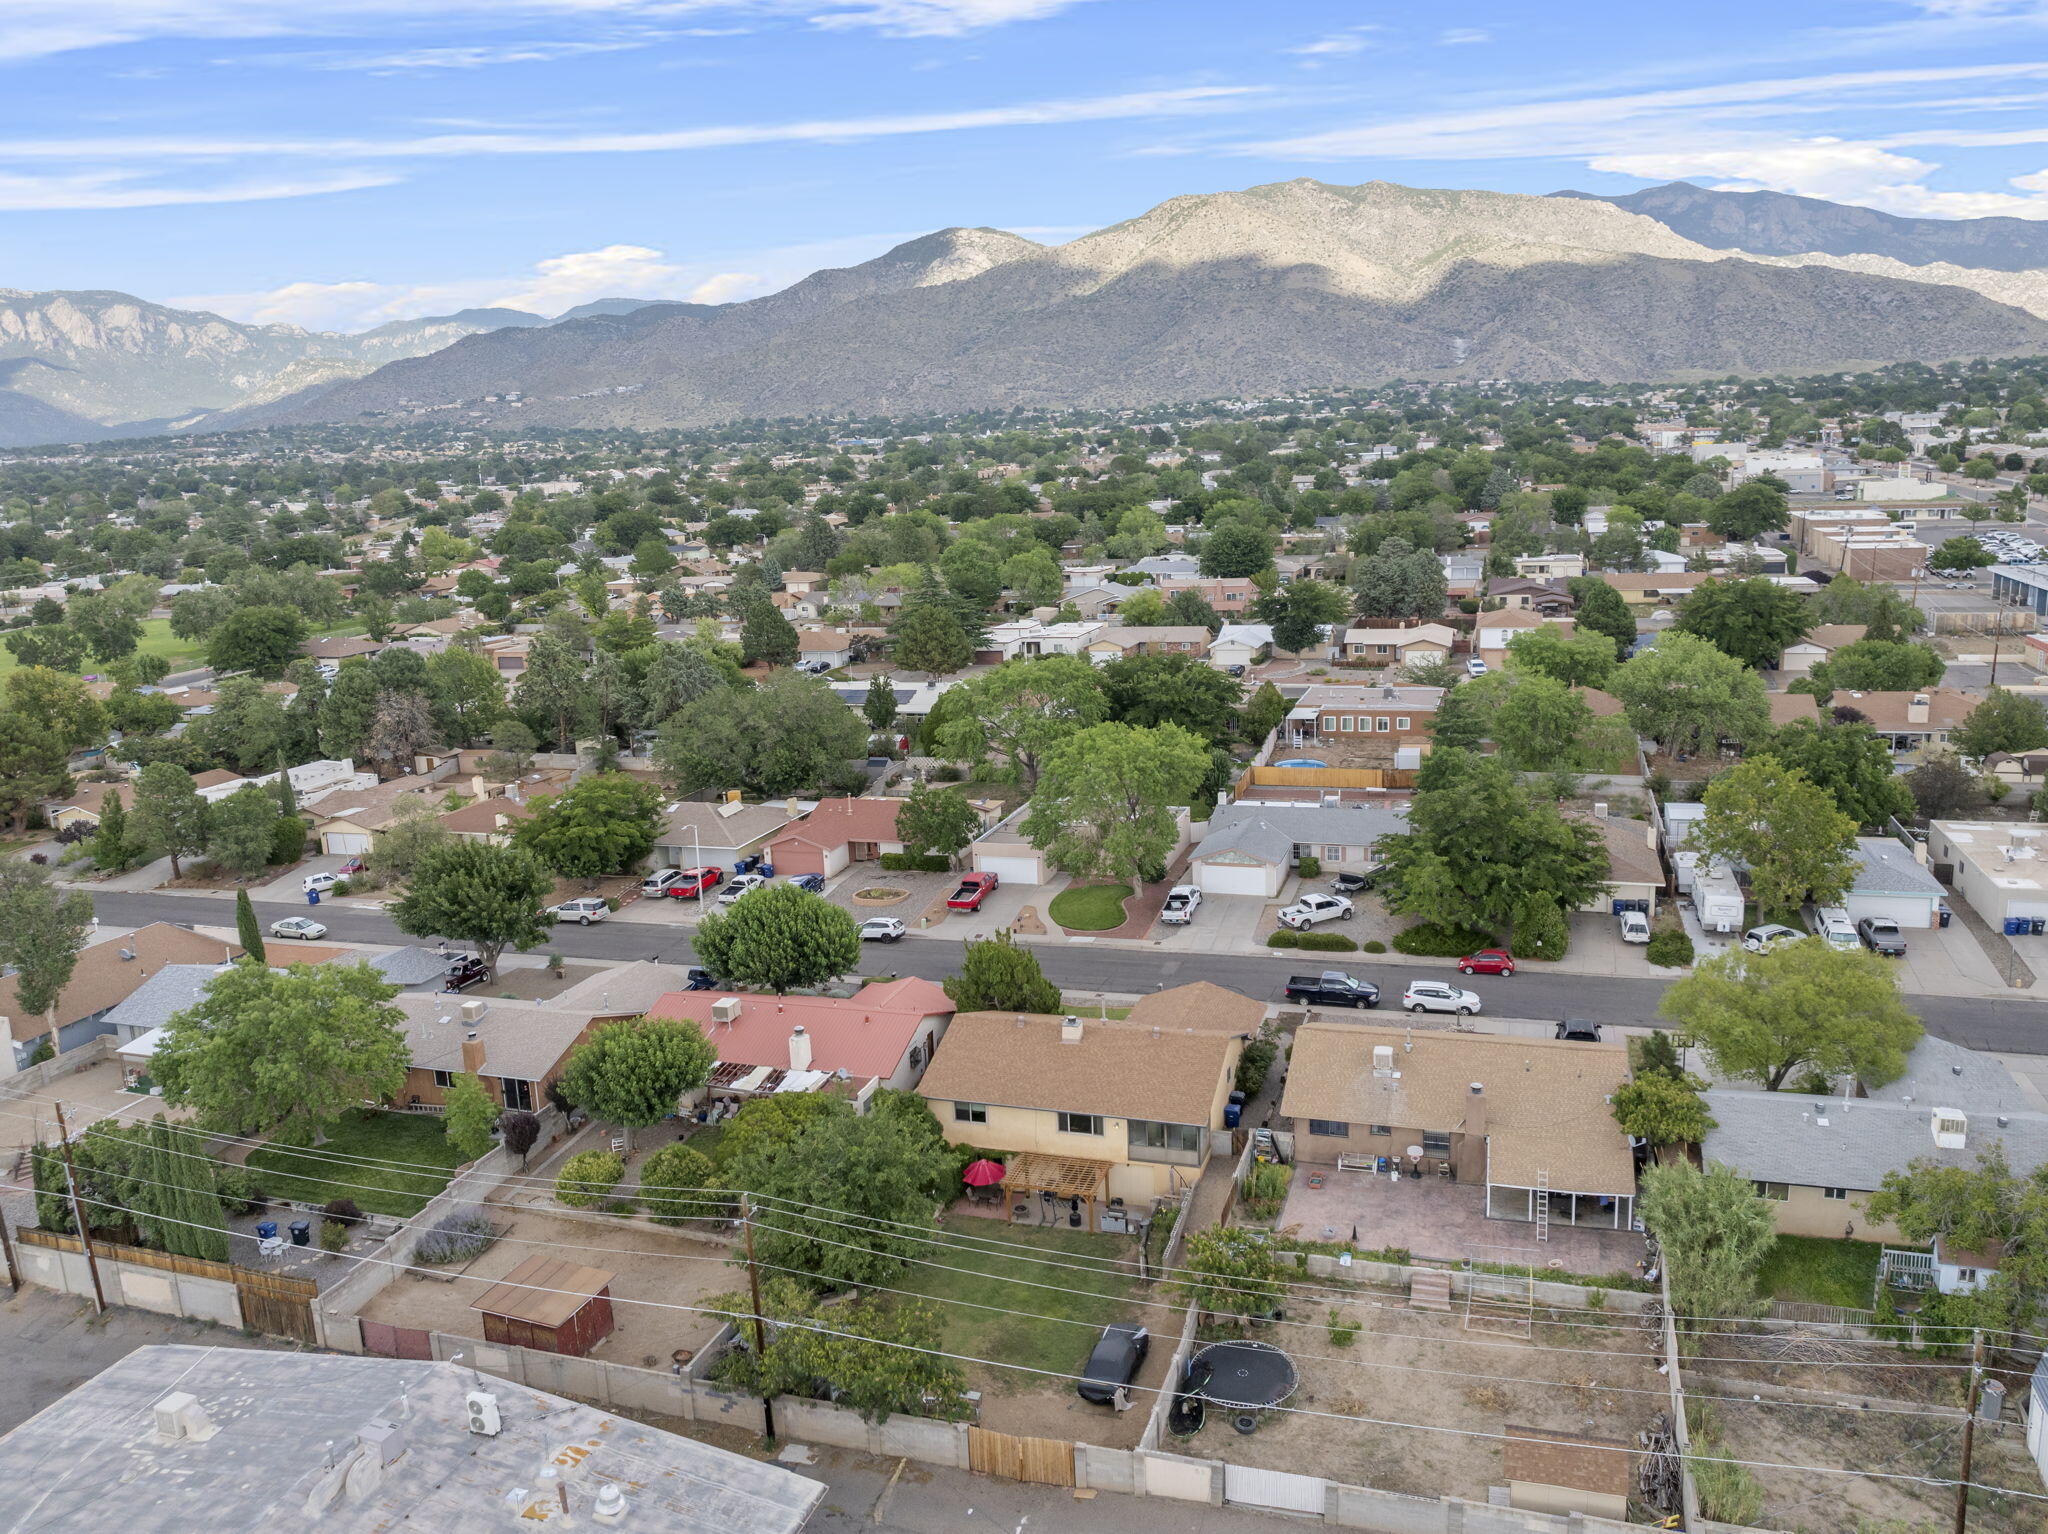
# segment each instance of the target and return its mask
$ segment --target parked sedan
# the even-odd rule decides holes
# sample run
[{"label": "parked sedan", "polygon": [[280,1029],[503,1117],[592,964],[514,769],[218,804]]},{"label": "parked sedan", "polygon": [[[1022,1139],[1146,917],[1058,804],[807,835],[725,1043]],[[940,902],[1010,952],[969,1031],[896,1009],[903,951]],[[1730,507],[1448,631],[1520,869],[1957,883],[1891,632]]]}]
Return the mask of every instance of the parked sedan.
[{"label": "parked sedan", "polygon": [[1076,1391],[1083,1400],[1098,1404],[1113,1404],[1118,1390],[1129,1385],[1139,1373],[1149,1350],[1149,1333],[1142,1325],[1119,1321],[1106,1327],[1084,1366]]},{"label": "parked sedan", "polygon": [[548,908],[546,913],[559,922],[574,922],[584,926],[606,919],[610,913],[610,908],[605,899],[597,897],[579,897]]},{"label": "parked sedan", "polygon": [[1410,983],[1404,992],[1403,1005],[1412,1012],[1444,1012],[1465,1015],[1477,1014],[1481,1007],[1481,999],[1476,993],[1438,981],[1418,980]]},{"label": "parked sedan", "polygon": [[1515,961],[1509,950],[1494,948],[1480,950],[1461,958],[1458,962],[1459,971],[1466,975],[1481,974],[1507,976],[1512,976],[1515,969]]},{"label": "parked sedan", "polygon": [[859,929],[861,941],[877,941],[893,943],[901,940],[907,930],[905,924],[899,919],[887,917],[874,917],[863,921]]},{"label": "parked sedan", "polygon": [[302,917],[283,918],[273,923],[269,929],[270,935],[274,937],[304,940],[315,940],[326,936],[329,929],[321,923]]},{"label": "parked sedan", "polygon": [[1762,952],[1779,942],[1801,939],[1808,935],[1798,930],[1781,924],[1765,924],[1750,929],[1744,933],[1741,943],[1743,949],[1750,952]]}]

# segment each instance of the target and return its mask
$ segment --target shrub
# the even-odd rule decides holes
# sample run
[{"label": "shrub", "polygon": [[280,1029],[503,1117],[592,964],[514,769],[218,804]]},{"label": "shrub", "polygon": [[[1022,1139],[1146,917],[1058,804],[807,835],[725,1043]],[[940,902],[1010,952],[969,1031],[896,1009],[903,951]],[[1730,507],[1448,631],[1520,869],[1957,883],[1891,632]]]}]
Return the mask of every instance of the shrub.
[{"label": "shrub", "polygon": [[1370,939],[1361,944],[1362,951],[1374,954],[1384,954],[1387,950],[1387,945],[1382,941],[1375,939]]},{"label": "shrub", "polygon": [[1295,948],[1300,946],[1301,934],[1287,928],[1280,928],[1269,935],[1265,945],[1272,948]]},{"label": "shrub", "polygon": [[1492,935],[1474,929],[1423,923],[1398,933],[1392,941],[1393,949],[1402,953],[1417,956],[1444,957],[1461,957],[1478,949],[1495,946]]},{"label": "shrub", "polygon": [[328,894],[332,897],[338,898],[350,894],[352,889],[351,881],[345,879],[336,881],[330,888]]},{"label": "shrub", "polygon": [[1680,967],[1690,965],[1694,959],[1694,946],[1689,936],[1681,930],[1665,929],[1653,933],[1645,951],[1646,957],[1651,964],[1667,967]]},{"label": "shrub", "polygon": [[949,783],[962,781],[963,775],[958,767],[948,763],[941,763],[932,767],[927,774],[928,781],[939,783]]},{"label": "shrub", "polygon": [[321,1212],[326,1219],[348,1225],[358,1224],[365,1218],[360,1208],[353,1200],[346,1197],[338,1197],[324,1205]]},{"label": "shrub", "polygon": [[274,826],[268,862],[273,865],[284,865],[297,862],[304,854],[307,840],[307,824],[296,817],[280,816]]},{"label": "shrub", "polygon": [[620,1155],[607,1151],[591,1150],[570,1157],[564,1165],[557,1182],[556,1195],[561,1202],[573,1208],[596,1208],[603,1204],[624,1173],[624,1163]]},{"label": "shrub", "polygon": [[901,853],[881,854],[878,861],[882,869],[889,871],[905,871],[939,873],[948,871],[951,866],[950,860],[944,856]]},{"label": "shrub", "polygon": [[1515,927],[1514,950],[1518,958],[1550,960],[1562,959],[1569,947],[1570,932],[1563,910],[1554,902],[1546,898],[1529,901],[1522,909]]},{"label": "shrub", "polygon": [[420,1240],[416,1249],[417,1260],[430,1264],[467,1262],[489,1248],[497,1238],[496,1228],[481,1206],[467,1206],[443,1215]]},{"label": "shrub", "polygon": [[733,1200],[706,1196],[700,1191],[716,1185],[717,1176],[709,1157],[684,1143],[671,1144],[654,1153],[643,1165],[639,1187],[641,1198],[651,1216],[659,1223],[676,1226],[710,1226],[732,1220],[737,1213]]},{"label": "shrub", "polygon": [[215,1187],[224,1208],[231,1214],[246,1214],[267,1202],[266,1196],[256,1183],[253,1174],[245,1167],[230,1163],[218,1163],[215,1168]]},{"label": "shrub", "polygon": [[31,1066],[41,1064],[55,1057],[55,1048],[48,1035],[43,1035],[26,1063]]},{"label": "shrub", "polygon": [[345,1222],[330,1218],[323,1222],[319,1235],[319,1243],[322,1249],[330,1253],[337,1253],[345,1250],[349,1244],[350,1238],[349,1226]]},{"label": "shrub", "polygon": [[1293,1173],[1292,1167],[1276,1162],[1257,1162],[1249,1169],[1243,1189],[1243,1200],[1248,1214],[1255,1220],[1269,1220],[1276,1217],[1284,1204]]},{"label": "shrub", "polygon": [[1323,871],[1321,859],[1313,855],[1301,855],[1296,862],[1296,874],[1303,879],[1314,879],[1320,877]]},{"label": "shrub", "polygon": [[1361,1328],[1356,1318],[1333,1307],[1328,1314],[1328,1333],[1331,1343],[1338,1347],[1349,1347],[1353,1345]]},{"label": "shrub", "polygon": [[1358,949],[1356,941],[1340,933],[1310,931],[1296,934],[1295,947],[1303,950],[1333,952],[1354,952]]},{"label": "shrub", "polygon": [[1234,1084],[1236,1089],[1245,1092],[1248,1098],[1256,1095],[1263,1086],[1277,1053],[1277,1046],[1272,1040],[1261,1037],[1245,1045],[1236,1071]]}]

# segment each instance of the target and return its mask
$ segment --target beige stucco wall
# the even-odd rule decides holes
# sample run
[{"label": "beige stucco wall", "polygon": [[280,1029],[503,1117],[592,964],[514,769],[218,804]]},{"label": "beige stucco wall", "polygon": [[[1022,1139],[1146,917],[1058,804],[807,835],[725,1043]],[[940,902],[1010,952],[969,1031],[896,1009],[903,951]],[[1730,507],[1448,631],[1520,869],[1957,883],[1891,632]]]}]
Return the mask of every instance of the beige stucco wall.
[{"label": "beige stucco wall", "polygon": [[1794,1184],[1788,1187],[1789,1196],[1785,1201],[1767,1200],[1775,1215],[1778,1232],[1785,1235],[1843,1238],[1847,1226],[1854,1224],[1854,1240],[1912,1245],[1896,1227],[1888,1223],[1874,1225],[1866,1219],[1863,1206],[1870,1193],[1852,1190],[1846,1200],[1827,1200],[1819,1186]]},{"label": "beige stucco wall", "polygon": [[1628,1499],[1618,1495],[1516,1480],[1509,1480],[1510,1506],[1516,1509],[1563,1515],[1576,1512],[1586,1516],[1625,1522]]}]

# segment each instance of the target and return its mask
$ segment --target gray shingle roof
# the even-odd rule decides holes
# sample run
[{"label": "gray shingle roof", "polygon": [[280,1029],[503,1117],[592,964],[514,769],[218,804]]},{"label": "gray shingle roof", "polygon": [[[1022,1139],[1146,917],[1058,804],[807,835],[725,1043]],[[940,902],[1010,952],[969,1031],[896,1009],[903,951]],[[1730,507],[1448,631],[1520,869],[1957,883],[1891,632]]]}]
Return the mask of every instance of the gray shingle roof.
[{"label": "gray shingle roof", "polygon": [[1407,831],[1406,812],[1371,805],[1293,806],[1252,802],[1218,806],[1209,823],[1208,833],[1192,854],[1198,859],[1229,851],[1244,853],[1277,863],[1291,856],[1294,845],[1370,845],[1383,836]]},{"label": "gray shingle roof", "polygon": [[173,1014],[191,1007],[200,1001],[207,985],[230,966],[207,964],[178,964],[165,966],[128,997],[107,1013],[105,1021],[119,1028],[130,1028],[142,1031],[165,1025]]},{"label": "gray shingle roof", "polygon": [[1877,837],[1857,837],[1855,854],[1860,866],[1851,889],[1852,894],[1884,895],[1889,894],[1939,897],[1946,893],[1929,869],[1917,862],[1903,844],[1891,838]]},{"label": "gray shingle roof", "polygon": [[416,946],[407,946],[367,960],[388,983],[405,987],[444,983],[451,961],[432,950]]}]

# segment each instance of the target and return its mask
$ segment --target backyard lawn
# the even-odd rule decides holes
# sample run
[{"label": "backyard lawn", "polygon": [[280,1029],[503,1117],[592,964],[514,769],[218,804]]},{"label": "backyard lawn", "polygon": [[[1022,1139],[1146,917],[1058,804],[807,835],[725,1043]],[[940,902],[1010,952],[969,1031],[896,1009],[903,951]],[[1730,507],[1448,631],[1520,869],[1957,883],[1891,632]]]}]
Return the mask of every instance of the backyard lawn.
[{"label": "backyard lawn", "polygon": [[[981,1256],[958,1247],[923,1252],[924,1262],[946,1264],[945,1268],[912,1264],[893,1284],[941,1302],[945,1350],[1065,1374],[1079,1371],[1104,1324],[1132,1316],[1129,1300],[1135,1282],[1129,1274],[1087,1261],[1094,1258],[1135,1256],[1134,1242],[1125,1237],[1026,1227],[955,1213],[940,1221],[946,1235],[1026,1245],[1069,1267],[1041,1265],[1016,1250],[989,1246]],[[1044,1378],[1005,1369],[997,1372],[999,1387],[1009,1391],[1039,1388]],[[1007,1310],[1032,1312],[1049,1319],[1002,1313]]]},{"label": "backyard lawn", "polygon": [[[331,1129],[325,1146],[298,1148],[266,1145],[251,1153],[247,1163],[262,1190],[274,1199],[323,1204],[336,1198],[351,1198],[365,1213],[412,1216],[445,1187],[462,1158],[446,1140],[439,1115],[352,1110]],[[365,1165],[372,1160],[399,1164],[391,1166]]]},{"label": "backyard lawn", "polygon": [[1761,1291],[1775,1299],[1863,1309],[1872,1307],[1881,1244],[1862,1241],[1780,1235],[1758,1272]]},{"label": "backyard lawn", "polygon": [[1069,886],[1054,897],[1049,904],[1048,913],[1054,922],[1069,929],[1096,931],[1111,929],[1121,925],[1125,919],[1124,904],[1132,892],[1126,883]]},{"label": "backyard lawn", "polygon": [[[161,656],[169,662],[172,672],[188,669],[202,663],[204,642],[183,639],[171,632],[169,619],[144,619],[142,637],[137,646],[138,653]],[[13,652],[0,645],[0,674],[4,674],[18,665]],[[97,663],[87,662],[88,669],[99,670]]]}]

